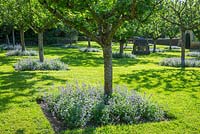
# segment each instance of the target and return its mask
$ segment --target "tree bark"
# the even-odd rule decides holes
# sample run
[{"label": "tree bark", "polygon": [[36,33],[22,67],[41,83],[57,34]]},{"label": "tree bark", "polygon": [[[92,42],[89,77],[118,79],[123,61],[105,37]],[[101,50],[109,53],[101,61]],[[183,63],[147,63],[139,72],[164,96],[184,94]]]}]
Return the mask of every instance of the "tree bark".
[{"label": "tree bark", "polygon": [[122,41],[120,41],[120,55],[122,56],[124,52],[124,42]]},{"label": "tree bark", "polygon": [[10,45],[10,41],[9,36],[10,35],[6,34],[7,45]]},{"label": "tree bark", "polygon": [[44,55],[43,42],[43,32],[39,32],[38,35],[38,42],[39,54],[39,58],[40,62],[44,62]]},{"label": "tree bark", "polygon": [[110,42],[106,44],[105,44],[103,48],[104,65],[104,94],[107,96],[111,96],[113,91],[112,86],[112,79],[113,75],[112,72],[113,74],[112,69],[112,49],[111,42]]},{"label": "tree bark", "polygon": [[184,68],[185,66],[185,30],[181,29],[181,34],[182,38],[181,36],[182,40],[181,51],[181,67]]},{"label": "tree bark", "polygon": [[20,31],[20,37],[21,43],[22,51],[25,51],[26,50],[25,45],[24,32],[24,30],[22,28]]},{"label": "tree bark", "polygon": [[91,48],[91,40],[88,36],[87,40],[88,38],[88,48]]},{"label": "tree bark", "polygon": [[12,32],[12,36],[13,48],[15,45],[15,31],[13,27]]},{"label": "tree bark", "polygon": [[172,38],[170,38],[169,50],[173,49],[172,48]]},{"label": "tree bark", "polygon": [[154,40],[153,53],[157,52],[156,51],[156,40]]}]

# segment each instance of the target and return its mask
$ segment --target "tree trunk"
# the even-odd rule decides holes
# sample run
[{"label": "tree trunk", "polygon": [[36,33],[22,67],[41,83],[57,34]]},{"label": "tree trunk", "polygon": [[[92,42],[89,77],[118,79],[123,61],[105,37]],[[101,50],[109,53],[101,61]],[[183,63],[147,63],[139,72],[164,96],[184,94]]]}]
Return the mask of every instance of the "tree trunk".
[{"label": "tree trunk", "polygon": [[69,45],[71,48],[72,44],[72,38],[70,36],[69,41]]},{"label": "tree trunk", "polygon": [[10,41],[9,36],[10,35],[6,34],[7,45],[10,45]]},{"label": "tree trunk", "polygon": [[107,96],[111,96],[113,91],[112,88],[112,76],[113,78],[112,73],[112,49],[111,42],[110,42],[106,44],[105,44],[103,48],[104,65],[104,94]]},{"label": "tree trunk", "polygon": [[91,48],[91,40],[88,36],[88,48]]},{"label": "tree trunk", "polygon": [[172,38],[170,38],[169,50],[173,49],[172,48]]},{"label": "tree trunk", "polygon": [[181,36],[182,40],[182,42],[181,45],[182,43],[181,48],[181,67],[184,68],[185,66],[185,30],[182,29],[181,32],[182,38]]},{"label": "tree trunk", "polygon": [[43,32],[39,32],[38,35],[38,44],[39,52],[39,56],[40,62],[44,62],[44,55],[43,42]]},{"label": "tree trunk", "polygon": [[25,45],[24,32],[24,30],[22,28],[20,31],[20,37],[21,43],[22,51],[25,51],[26,50]]},{"label": "tree trunk", "polygon": [[122,56],[124,52],[124,42],[122,41],[120,41],[120,55]]},{"label": "tree trunk", "polygon": [[13,48],[15,45],[15,31],[13,27],[12,32],[12,36]]},{"label": "tree trunk", "polygon": [[153,53],[157,52],[156,51],[156,40],[154,40]]}]

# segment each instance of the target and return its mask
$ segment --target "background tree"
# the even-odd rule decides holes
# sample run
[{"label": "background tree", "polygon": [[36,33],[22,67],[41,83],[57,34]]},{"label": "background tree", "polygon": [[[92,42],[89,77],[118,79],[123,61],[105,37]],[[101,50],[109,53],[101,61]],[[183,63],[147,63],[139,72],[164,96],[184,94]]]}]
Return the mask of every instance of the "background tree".
[{"label": "background tree", "polygon": [[171,49],[173,38],[175,38],[180,31],[178,26],[174,24],[167,22],[165,22],[164,27],[164,31],[165,35],[169,37],[170,41],[169,46],[170,51],[172,48]]},{"label": "background tree", "polygon": [[29,0],[15,0],[15,3],[14,8],[15,6],[14,13],[16,15],[12,16],[16,18],[16,20],[15,24],[16,28],[20,31],[20,40],[22,48],[22,51],[26,51],[25,44],[24,32],[28,30],[29,29],[29,25],[31,20],[31,15],[32,15],[30,11],[31,11],[31,6],[30,8]]},{"label": "background tree", "polygon": [[144,15],[151,11],[155,6],[156,0],[125,0],[127,1],[121,0],[106,0],[102,1],[98,0],[87,0],[83,1],[77,0],[72,1],[60,0],[59,1],[53,0],[40,0],[40,3],[46,8],[55,16],[59,19],[63,21],[63,23],[76,29],[82,32],[98,43],[102,47],[103,51],[104,63],[104,92],[106,96],[110,96],[112,93],[112,54],[112,47],[111,43],[114,35],[119,27],[127,20],[135,19]]},{"label": "background tree", "polygon": [[199,42],[200,40],[200,25],[198,28],[197,26],[194,30],[193,28],[193,33],[194,33],[198,40]]},{"label": "background tree", "polygon": [[163,9],[162,18],[171,23],[178,26],[180,28],[181,34],[182,45],[181,46],[181,61],[182,67],[185,67],[185,31],[188,30],[193,30],[200,26],[200,21],[200,1],[198,0],[164,0],[163,7]]},{"label": "background tree", "polygon": [[164,29],[165,31],[164,26],[165,22],[159,17],[158,12],[157,13],[150,17],[147,22],[143,23],[143,26],[141,30],[143,30],[144,36],[147,38],[152,38],[154,46],[153,44],[153,53],[156,52],[157,39],[161,37],[163,34]]},{"label": "background tree", "polygon": [[124,44],[127,43],[128,40],[132,38],[131,37],[138,35],[138,33],[139,25],[140,25],[138,21],[134,20],[135,21],[128,21],[124,22],[124,24],[119,28],[114,36],[114,41],[115,39],[118,43],[119,42],[120,45],[119,49],[120,51],[119,50],[120,55],[123,55],[124,51]]},{"label": "background tree", "polygon": [[38,44],[39,54],[39,58],[40,62],[43,62],[44,60],[44,49],[43,45],[44,45],[43,37],[45,30],[49,29],[55,26],[56,24],[57,19],[56,19],[50,14],[48,10],[43,8],[39,3],[37,0],[30,0],[29,3],[31,5],[29,5],[31,9],[30,14],[31,12],[31,17],[32,17],[29,25],[33,31],[37,34],[38,34]]},{"label": "background tree", "polygon": [[68,40],[69,44],[69,46],[72,46],[73,45],[73,41],[76,40],[77,36],[78,38],[78,31],[75,29],[71,27],[65,25],[61,22],[60,21],[57,27],[58,29],[56,30],[59,30],[63,32],[64,32],[65,35]]},{"label": "background tree", "polygon": [[12,44],[15,45],[15,37],[14,30],[16,18],[15,15],[15,0],[10,0],[8,1],[1,1],[0,4],[0,9],[1,13],[0,11],[1,27],[2,31],[5,35],[6,36],[7,44],[10,45],[10,42],[9,35],[11,32],[12,30]]}]

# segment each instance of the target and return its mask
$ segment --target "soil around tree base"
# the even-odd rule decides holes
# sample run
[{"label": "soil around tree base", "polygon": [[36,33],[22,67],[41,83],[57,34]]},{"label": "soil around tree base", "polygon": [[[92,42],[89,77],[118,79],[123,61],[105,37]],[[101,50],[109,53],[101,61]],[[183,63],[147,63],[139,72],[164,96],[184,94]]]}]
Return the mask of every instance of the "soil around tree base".
[{"label": "soil around tree base", "polygon": [[46,103],[42,100],[37,100],[37,102],[40,106],[42,110],[46,117],[49,121],[56,134],[63,130],[66,130],[67,129],[63,122],[60,121],[47,110],[48,108]]}]

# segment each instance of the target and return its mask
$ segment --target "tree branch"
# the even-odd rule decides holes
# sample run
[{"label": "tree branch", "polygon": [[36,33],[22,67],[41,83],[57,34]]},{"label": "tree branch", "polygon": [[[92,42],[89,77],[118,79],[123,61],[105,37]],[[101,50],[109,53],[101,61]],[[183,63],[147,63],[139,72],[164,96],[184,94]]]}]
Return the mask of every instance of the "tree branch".
[{"label": "tree branch", "polygon": [[101,46],[101,43],[99,39],[100,38],[94,35],[84,27],[82,26],[84,25],[79,26],[81,25],[77,26],[75,22],[74,24],[74,21],[69,20],[62,16],[65,16],[61,14],[58,10],[54,9],[48,5],[47,1],[45,0],[42,1],[39,1],[41,5],[42,5],[50,11],[50,13],[51,13],[57,18],[63,21],[66,25],[71,26],[71,27],[76,29],[79,30],[87,35],[93,40],[100,44]]}]

